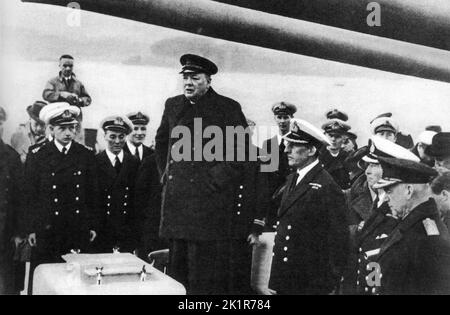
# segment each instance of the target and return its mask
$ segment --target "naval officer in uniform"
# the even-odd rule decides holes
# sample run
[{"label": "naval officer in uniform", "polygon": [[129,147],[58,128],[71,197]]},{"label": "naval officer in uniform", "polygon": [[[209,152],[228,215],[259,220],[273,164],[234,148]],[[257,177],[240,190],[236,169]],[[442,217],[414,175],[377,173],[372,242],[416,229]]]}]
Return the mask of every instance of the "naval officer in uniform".
[{"label": "naval officer in uniform", "polygon": [[41,110],[48,104],[41,101],[36,101],[35,103],[27,107],[27,112],[29,116],[29,120],[25,124],[21,124],[16,132],[12,135],[11,140],[11,146],[19,153],[21,157],[22,163],[25,163],[28,153],[38,147],[42,146],[46,140],[45,133],[45,124],[39,117]]},{"label": "naval officer in uniform", "polygon": [[132,122],[133,126],[132,130],[130,134],[124,147],[125,152],[129,153],[133,155],[141,162],[147,157],[153,154],[155,152],[149,147],[143,144],[147,136],[147,127],[150,121],[149,116],[141,112],[134,112],[127,115],[128,119]]},{"label": "naval officer in uniform", "polygon": [[117,116],[106,117],[102,122],[101,127],[105,134],[105,140],[107,144],[106,150],[96,156],[96,163],[99,194],[99,227],[98,248],[101,252],[108,253],[115,251],[134,253],[138,245],[138,234],[136,230],[137,219],[135,215],[134,202],[134,190],[139,162],[137,158],[128,153],[124,149],[127,135],[132,131],[133,124],[127,117]]},{"label": "naval officer in uniform", "polygon": [[420,159],[408,150],[386,139],[379,136],[372,136],[369,142],[369,151],[358,164],[365,169],[365,173],[354,184],[348,193],[348,205],[350,213],[350,228],[352,237],[353,251],[350,259],[351,271],[346,277],[346,288],[350,289],[347,293],[352,293],[365,294],[370,293],[367,282],[365,278],[370,273],[366,270],[367,260],[364,254],[366,252],[378,248],[381,244],[388,236],[399,222],[398,218],[393,215],[387,203],[384,199],[384,191],[373,188],[382,177],[382,169],[378,159],[381,157],[391,157],[407,159],[418,162]]},{"label": "naval officer in uniform", "polygon": [[[282,192],[288,175],[293,171],[289,165],[285,151],[286,145],[286,141],[282,138],[290,131],[290,123],[297,111],[297,107],[293,104],[284,101],[273,104],[272,108],[273,115],[278,128],[278,134],[264,141],[262,147],[264,152],[265,152],[269,155],[277,153],[278,155],[278,165],[276,171],[267,174],[268,186],[268,190],[267,192],[271,198],[267,210],[265,231],[270,232],[275,231],[276,215],[281,202]],[[277,152],[272,152],[274,148]]]},{"label": "naval officer in uniform", "polygon": [[437,176],[437,172],[424,164],[404,159],[384,158],[378,158],[383,169],[383,177],[375,187],[385,191],[388,204],[394,214],[399,218],[400,222],[391,233],[377,249],[365,253],[375,264],[371,291],[376,294],[450,294],[450,242],[448,230],[442,222],[435,202],[431,197],[429,183],[431,179]]},{"label": "naval officer in uniform", "polygon": [[323,165],[325,170],[332,176],[336,183],[340,186],[342,190],[348,189],[350,186],[350,177],[349,170],[347,169],[345,161],[349,155],[343,148],[344,137],[346,136],[351,128],[346,122],[348,120],[348,116],[344,113],[337,110],[332,110],[326,114],[328,121],[322,125],[322,127],[331,144],[327,147],[322,148],[320,155],[320,160]]},{"label": "naval officer in uniform", "polygon": [[348,226],[346,218],[346,211],[345,199],[342,191],[328,172],[324,170],[318,159],[319,152],[322,147],[330,144],[328,138],[317,128],[302,120],[294,119],[291,125],[291,131],[283,137],[287,142],[286,150],[290,166],[295,168],[296,172],[289,175],[286,188],[278,214],[278,225],[276,233],[272,266],[269,288],[279,294],[329,294],[335,292],[341,279],[347,259],[348,249]]},{"label": "naval officer in uniform", "polygon": [[31,265],[36,266],[41,263],[54,263],[63,261],[60,256],[72,252],[85,252],[90,250],[90,244],[97,236],[97,226],[96,222],[97,206],[95,201],[97,193],[95,162],[94,153],[82,145],[74,141],[80,109],[67,103],[55,103],[48,106],[43,119],[49,126],[55,138],[52,142],[44,146],[36,153],[26,169],[26,187],[29,198],[27,210],[27,229],[30,245],[35,247]]}]

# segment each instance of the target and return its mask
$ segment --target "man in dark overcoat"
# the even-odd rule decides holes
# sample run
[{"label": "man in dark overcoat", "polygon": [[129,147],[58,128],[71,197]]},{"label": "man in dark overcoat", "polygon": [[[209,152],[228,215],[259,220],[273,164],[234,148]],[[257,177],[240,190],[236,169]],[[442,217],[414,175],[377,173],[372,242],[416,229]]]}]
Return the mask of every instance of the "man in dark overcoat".
[{"label": "man in dark overcoat", "polygon": [[296,119],[292,123],[290,132],[284,137],[288,142],[286,149],[290,166],[295,167],[296,172],[288,177],[287,185],[278,214],[278,226],[276,232],[271,274],[269,288],[279,294],[330,294],[337,291],[347,259],[348,249],[348,224],[346,218],[347,213],[344,195],[339,187],[332,178],[323,168],[318,159],[319,150],[324,145],[329,144],[328,140],[321,130],[302,120]]},{"label": "man in dark overcoat", "polygon": [[[233,141],[235,133],[228,136],[225,129],[239,127],[246,129],[247,123],[239,103],[216,93],[211,86],[211,76],[218,72],[217,66],[208,59],[195,55],[183,55],[181,59],[184,90],[184,94],[170,98],[166,102],[162,120],[156,136],[156,159],[163,185],[162,213],[160,235],[170,241],[170,261],[169,274],[185,285],[189,294],[208,294],[229,293],[226,285],[229,275],[227,250],[230,242],[230,231],[233,217],[235,189],[243,167],[242,162],[234,161],[238,145],[241,141]],[[215,141],[216,145],[208,148],[209,141]],[[212,127],[215,132],[209,134],[208,127]]]},{"label": "man in dark overcoat", "polygon": [[138,248],[138,233],[136,226],[139,219],[136,215],[134,204],[135,184],[139,162],[137,158],[124,151],[127,136],[132,130],[132,123],[128,118],[120,116],[113,116],[105,118],[100,125],[105,134],[105,140],[107,144],[106,150],[96,156],[96,163],[99,194],[99,234],[97,241],[99,251],[105,253],[111,253],[115,251],[132,253]]},{"label": "man in dark overcoat", "polygon": [[4,129],[3,125],[7,118],[5,110],[0,106],[0,295],[7,294],[17,294],[18,290],[14,284],[14,269],[13,258],[15,246],[18,245],[18,233],[20,214],[22,177],[22,167],[20,157],[16,151],[11,147],[3,142],[2,138]]}]

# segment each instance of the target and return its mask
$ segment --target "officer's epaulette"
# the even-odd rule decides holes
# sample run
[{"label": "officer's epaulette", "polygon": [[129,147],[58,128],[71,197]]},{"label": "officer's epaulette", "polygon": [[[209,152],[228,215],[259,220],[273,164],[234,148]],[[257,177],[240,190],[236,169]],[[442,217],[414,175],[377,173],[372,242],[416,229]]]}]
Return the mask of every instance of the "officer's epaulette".
[{"label": "officer's epaulette", "polygon": [[322,185],[317,183],[309,183],[310,186],[314,189],[318,189],[322,188]]},{"label": "officer's epaulette", "polygon": [[86,145],[82,144],[84,147],[90,151],[94,151],[94,149],[93,148]]},{"label": "officer's epaulette", "polygon": [[439,236],[440,234],[440,233],[435,221],[429,218],[426,219],[422,221],[425,229],[428,236]]},{"label": "officer's epaulette", "polygon": [[41,142],[34,145],[30,146],[29,151],[30,153],[35,154],[43,147],[49,142],[45,141],[43,142]]},{"label": "officer's epaulette", "polygon": [[257,225],[259,225],[263,227],[265,226],[265,222],[266,221],[262,220],[255,219],[253,223]]}]

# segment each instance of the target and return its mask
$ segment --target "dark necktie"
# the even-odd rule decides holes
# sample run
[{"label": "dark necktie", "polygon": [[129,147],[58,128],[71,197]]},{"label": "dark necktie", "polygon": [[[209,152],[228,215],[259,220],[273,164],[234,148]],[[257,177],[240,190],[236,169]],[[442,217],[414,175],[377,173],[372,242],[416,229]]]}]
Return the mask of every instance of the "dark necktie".
[{"label": "dark necktie", "polygon": [[118,174],[119,174],[122,166],[122,163],[121,163],[119,158],[117,157],[116,156],[115,163],[114,167],[117,173]]},{"label": "dark necktie", "polygon": [[279,147],[280,153],[284,153],[285,149],[284,139],[282,139]]},{"label": "dark necktie", "polygon": [[65,147],[63,147],[62,152],[63,157],[65,157],[67,152],[67,148]]},{"label": "dark necktie", "polygon": [[140,159],[140,157],[138,148],[136,145],[135,150],[135,156],[139,161]]},{"label": "dark necktie", "polygon": [[297,185],[297,181],[299,177],[299,176],[298,172],[295,172],[294,178],[291,184],[291,187],[289,189],[289,193],[290,193],[295,189]]}]

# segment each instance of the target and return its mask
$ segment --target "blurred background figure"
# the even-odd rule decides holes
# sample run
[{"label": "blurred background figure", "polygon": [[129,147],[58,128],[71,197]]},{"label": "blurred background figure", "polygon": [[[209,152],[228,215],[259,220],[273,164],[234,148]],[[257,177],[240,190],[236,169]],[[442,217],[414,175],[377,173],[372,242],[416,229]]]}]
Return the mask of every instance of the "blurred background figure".
[{"label": "blurred background figure", "polygon": [[426,148],[425,153],[429,156],[434,158],[435,162],[435,168],[439,173],[443,173],[449,171],[450,171],[450,132],[442,132],[433,136],[431,145]]},{"label": "blurred background figure", "polygon": [[91,104],[92,100],[82,82],[78,80],[73,70],[74,68],[74,58],[69,55],[64,55],[60,57],[59,62],[60,71],[58,75],[47,82],[43,92],[43,99],[50,103],[61,102],[65,102],[78,107],[86,107]]},{"label": "blurred background figure", "polygon": [[354,133],[349,131],[343,136],[343,144],[342,149],[346,152],[350,154],[358,150],[358,145],[356,141],[357,137],[358,136]]},{"label": "blurred background figure", "polygon": [[[58,75],[47,82],[43,92],[43,99],[49,103],[62,102],[66,102],[74,106],[81,108],[91,106],[92,100],[86,89],[84,84],[77,78],[73,70],[74,68],[74,58],[70,55],[62,55],[59,60],[59,65],[60,71]],[[82,123],[83,119],[83,113],[82,111],[78,118],[79,124],[77,127],[77,134],[76,139],[78,142],[86,145],[93,149],[96,149],[97,129],[83,129]]]},{"label": "blurred background figure", "polygon": [[384,113],[379,115],[373,119],[370,123],[372,128],[372,134],[375,134],[387,139],[398,144],[403,147],[409,149],[413,148],[414,144],[413,140],[411,135],[406,135],[400,132],[399,125],[396,120],[392,118],[392,113],[388,112],[389,113]]},{"label": "blurred background figure", "polygon": [[322,128],[329,139],[331,144],[327,147],[323,147],[320,152],[320,160],[326,170],[333,178],[340,187],[344,190],[350,188],[350,182],[349,171],[346,169],[345,162],[349,155],[343,148],[345,139],[348,134],[348,131],[352,128],[345,122],[348,120],[348,116],[344,113],[336,109],[330,111],[326,114],[327,122],[322,125]]},{"label": "blurred background figure", "polygon": [[418,136],[416,144],[412,150],[412,152],[420,158],[421,162],[431,167],[433,167],[435,163],[434,158],[430,156],[425,152],[428,146],[432,145],[432,141],[433,137],[438,133],[434,131],[425,130]]},{"label": "blurred background figure", "polygon": [[0,106],[0,295],[7,294],[18,294],[24,287],[16,287],[14,257],[15,250],[23,240],[18,236],[20,208],[22,177],[22,166],[19,154],[12,148],[4,143],[2,139],[4,129],[3,125],[7,118],[6,112]]},{"label": "blurred background figure", "polygon": [[431,189],[433,194],[432,196],[436,202],[439,211],[441,215],[442,220],[450,231],[450,172],[447,172],[440,175],[432,181],[431,185]]},{"label": "blurred background figure", "polygon": [[20,154],[22,163],[25,163],[25,161],[29,152],[30,148],[34,148],[43,144],[46,139],[45,136],[45,124],[39,117],[41,111],[43,107],[47,105],[47,102],[37,101],[35,103],[27,107],[27,111],[29,118],[27,122],[20,125],[17,131],[12,135],[11,140],[11,146]]},{"label": "blurred background figure", "polygon": [[144,145],[147,135],[147,127],[150,121],[149,116],[140,112],[135,113],[131,113],[127,115],[128,119],[133,123],[133,127],[131,132],[129,136],[127,137],[127,141],[125,146],[124,151],[134,156],[141,162],[147,157],[155,152],[152,149]]},{"label": "blurred background figure", "polygon": [[392,118],[392,113],[385,113],[380,115],[375,118],[370,122],[372,135],[373,134],[388,140],[395,143],[397,139],[397,137],[399,130],[399,126],[397,122]]}]

